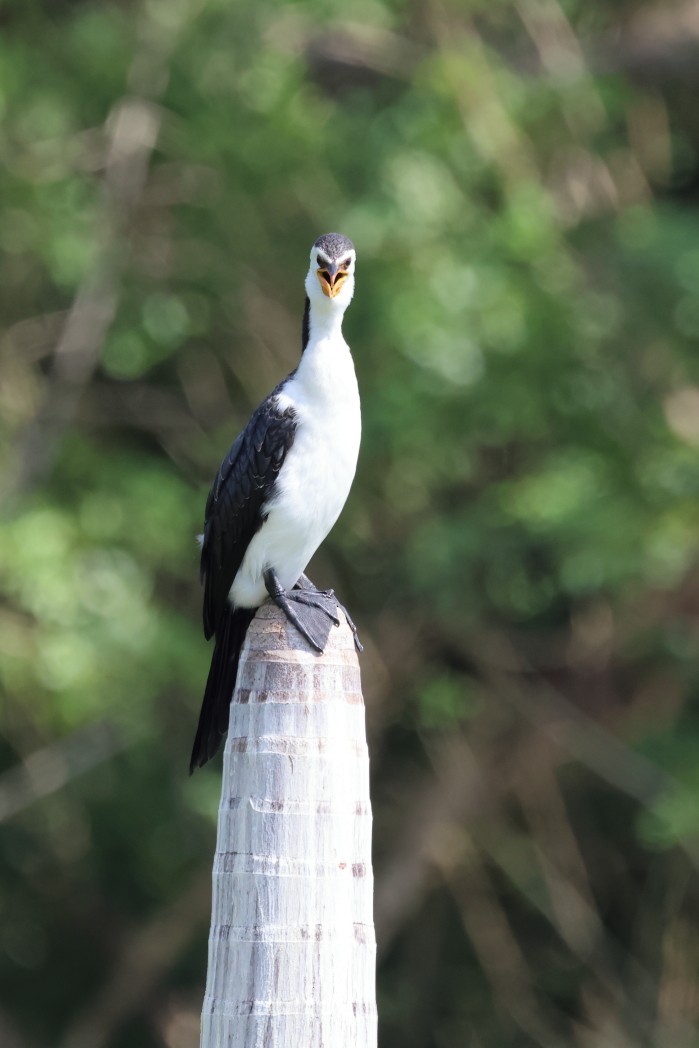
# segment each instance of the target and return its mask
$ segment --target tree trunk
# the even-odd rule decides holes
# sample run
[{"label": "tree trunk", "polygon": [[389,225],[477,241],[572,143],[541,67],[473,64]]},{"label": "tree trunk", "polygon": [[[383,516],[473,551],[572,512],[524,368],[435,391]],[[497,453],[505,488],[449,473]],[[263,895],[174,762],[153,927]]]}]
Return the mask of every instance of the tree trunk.
[{"label": "tree trunk", "polygon": [[268,603],[259,610],[248,631],[241,659],[226,743],[213,884],[213,900],[206,993],[203,1006],[201,1048],[376,1048],[375,943],[372,909],[371,816],[364,710],[358,663],[349,626],[332,627],[324,655],[315,655],[278,609]]}]

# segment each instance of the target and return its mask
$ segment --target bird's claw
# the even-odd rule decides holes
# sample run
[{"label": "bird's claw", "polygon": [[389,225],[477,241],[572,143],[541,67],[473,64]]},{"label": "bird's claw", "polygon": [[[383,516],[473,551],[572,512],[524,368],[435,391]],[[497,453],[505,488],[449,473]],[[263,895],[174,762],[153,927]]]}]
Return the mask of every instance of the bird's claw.
[{"label": "bird's claw", "polygon": [[[313,607],[323,611],[336,626],[340,625],[340,619],[322,601],[333,601],[333,605],[343,613],[352,633],[355,647],[359,654],[365,650],[359,638],[357,628],[346,607],[337,600],[334,589],[319,590],[306,575],[302,574],[293,589],[286,595],[292,600],[307,607]],[[318,647],[316,643],[312,646]]]},{"label": "bird's claw", "polygon": [[347,608],[338,601],[337,605],[344,615],[348,625],[352,633],[354,644],[356,649],[360,654],[365,650],[359,638],[357,628],[348,611]]},{"label": "bird's claw", "polygon": [[318,591],[294,590],[289,596],[290,599],[302,605],[316,608],[324,612],[331,620],[335,626],[339,626],[341,621],[334,612],[323,603],[318,597],[328,597],[324,591]]}]

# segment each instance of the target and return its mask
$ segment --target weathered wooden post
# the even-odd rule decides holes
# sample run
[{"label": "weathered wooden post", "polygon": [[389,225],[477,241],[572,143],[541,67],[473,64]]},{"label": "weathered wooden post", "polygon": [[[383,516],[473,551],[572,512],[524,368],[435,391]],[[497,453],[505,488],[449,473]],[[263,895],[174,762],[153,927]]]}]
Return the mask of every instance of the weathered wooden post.
[{"label": "weathered wooden post", "polygon": [[364,709],[358,663],[349,626],[332,627],[324,655],[316,655],[276,607],[266,603],[250,625],[242,654],[226,743],[213,884],[213,899],[207,982],[202,1017],[201,1048],[376,1048],[375,945],[372,905],[371,816]]}]

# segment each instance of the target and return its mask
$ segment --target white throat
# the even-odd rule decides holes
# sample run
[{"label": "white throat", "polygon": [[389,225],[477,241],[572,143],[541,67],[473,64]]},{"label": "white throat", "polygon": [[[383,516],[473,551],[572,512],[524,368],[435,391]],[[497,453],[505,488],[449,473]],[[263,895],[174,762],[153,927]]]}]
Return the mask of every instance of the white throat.
[{"label": "white throat", "polygon": [[338,303],[325,299],[321,301],[311,301],[309,316],[309,333],[308,348],[314,343],[327,339],[342,339],[342,325],[345,309],[339,307]]}]

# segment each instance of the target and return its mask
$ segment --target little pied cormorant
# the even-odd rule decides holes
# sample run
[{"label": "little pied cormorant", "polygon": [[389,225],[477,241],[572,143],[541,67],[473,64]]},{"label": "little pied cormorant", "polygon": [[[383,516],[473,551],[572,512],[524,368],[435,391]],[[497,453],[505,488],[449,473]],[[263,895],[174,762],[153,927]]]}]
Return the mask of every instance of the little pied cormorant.
[{"label": "little pied cormorant", "polygon": [[338,233],[322,235],[313,245],[305,283],[306,295],[300,364],[257,408],[218,470],[207,500],[201,554],[201,576],[204,587],[203,624],[207,640],[214,636],[215,644],[190,763],[190,772],[206,763],[216,752],[228,727],[229,712],[243,640],[256,611],[269,595],[316,651],[322,652],[332,623],[339,624],[337,609],[342,608],[353,631],[357,648],[362,651],[354,625],[331,591],[318,591],[303,573],[311,557],[331,529],[344,506],[355,472],[361,433],[360,403],[353,361],[341,329],[343,316],[353,296],[356,253],[351,241]]}]

